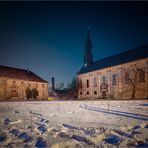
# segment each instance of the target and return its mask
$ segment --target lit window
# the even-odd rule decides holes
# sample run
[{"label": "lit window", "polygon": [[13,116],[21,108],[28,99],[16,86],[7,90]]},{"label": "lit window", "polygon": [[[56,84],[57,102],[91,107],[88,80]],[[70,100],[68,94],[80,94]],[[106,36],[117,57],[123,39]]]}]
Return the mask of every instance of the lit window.
[{"label": "lit window", "polygon": [[94,78],[94,82],[93,80],[94,87],[97,87],[97,80],[95,76]]},{"label": "lit window", "polygon": [[145,82],[145,71],[141,69],[139,71],[139,82]]},{"label": "lit window", "polygon": [[112,79],[112,85],[116,85],[117,84],[116,79],[116,74],[113,74]]}]

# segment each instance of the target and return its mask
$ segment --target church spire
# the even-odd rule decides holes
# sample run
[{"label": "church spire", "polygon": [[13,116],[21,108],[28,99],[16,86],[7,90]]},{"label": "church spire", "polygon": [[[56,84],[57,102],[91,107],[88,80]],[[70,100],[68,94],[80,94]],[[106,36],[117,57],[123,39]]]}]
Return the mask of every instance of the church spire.
[{"label": "church spire", "polygon": [[91,65],[93,61],[92,54],[92,46],[90,36],[90,30],[88,26],[87,31],[87,37],[85,45],[85,49],[84,62],[84,66],[90,66]]}]

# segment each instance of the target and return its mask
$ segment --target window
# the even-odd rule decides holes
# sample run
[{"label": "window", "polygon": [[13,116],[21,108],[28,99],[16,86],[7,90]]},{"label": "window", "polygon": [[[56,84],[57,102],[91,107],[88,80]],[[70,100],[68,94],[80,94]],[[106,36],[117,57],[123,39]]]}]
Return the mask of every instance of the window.
[{"label": "window", "polygon": [[13,84],[17,83],[15,82],[17,81],[13,81]]},{"label": "window", "polygon": [[80,92],[80,95],[82,95],[82,92]]},{"label": "window", "polygon": [[103,83],[104,82],[106,82],[106,77],[104,75],[102,78]]},{"label": "window", "polygon": [[116,74],[113,74],[112,77],[112,85],[116,85],[117,84],[116,79]]},{"label": "window", "polygon": [[87,95],[89,95],[89,92],[87,90]]},{"label": "window", "polygon": [[141,69],[139,71],[139,82],[145,82],[145,71]]},{"label": "window", "polygon": [[129,82],[129,73],[127,72],[125,72],[125,84],[128,84]]},{"label": "window", "polygon": [[88,89],[89,85],[89,80],[87,78],[87,85],[86,83]]},{"label": "window", "polygon": [[24,83],[22,80],[21,84],[23,85]]},{"label": "window", "polygon": [[97,81],[96,77],[94,77],[93,82],[94,87],[97,87]]},{"label": "window", "polygon": [[94,91],[94,95],[97,95],[97,91]]}]

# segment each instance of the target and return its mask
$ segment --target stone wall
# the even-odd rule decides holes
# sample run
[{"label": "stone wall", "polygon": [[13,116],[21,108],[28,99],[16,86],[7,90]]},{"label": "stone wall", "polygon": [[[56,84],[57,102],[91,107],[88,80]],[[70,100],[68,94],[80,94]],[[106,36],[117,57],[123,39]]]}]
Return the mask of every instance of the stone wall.
[{"label": "stone wall", "polygon": [[39,91],[39,95],[37,99],[40,100],[49,98],[48,97],[48,83],[39,82],[29,81],[14,79],[6,78],[4,77],[0,77],[0,100],[10,99],[15,98],[22,99],[26,99],[26,95],[25,90],[29,87],[31,89],[35,88]]},{"label": "stone wall", "polygon": [[[79,99],[87,99],[101,98],[120,99],[131,99],[133,91],[135,91],[135,95],[134,98],[148,98],[148,58],[140,60],[139,60],[111,67],[95,71],[90,72],[76,76],[79,84],[79,88],[78,93]],[[144,74],[145,78],[143,82],[139,82],[139,70],[144,70]],[[125,72],[129,73],[129,78],[128,83],[126,83],[125,78]],[[116,75],[116,83],[114,86],[113,83],[113,75]],[[87,79],[89,82],[89,87],[87,87]],[[95,81],[94,79],[96,79],[96,86],[95,83],[94,85]],[[103,85],[104,82],[104,87]],[[105,94],[102,93],[104,92]]]}]

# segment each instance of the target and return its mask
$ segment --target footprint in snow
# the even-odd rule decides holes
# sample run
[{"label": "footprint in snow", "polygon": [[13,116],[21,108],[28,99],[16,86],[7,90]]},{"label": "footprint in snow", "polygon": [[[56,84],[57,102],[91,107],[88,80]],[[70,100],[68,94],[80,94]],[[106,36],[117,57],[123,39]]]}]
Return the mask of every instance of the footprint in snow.
[{"label": "footprint in snow", "polygon": [[119,137],[115,135],[109,135],[105,140],[106,142],[110,144],[115,145],[119,143],[121,141]]},{"label": "footprint in snow", "polygon": [[137,125],[133,127],[133,131],[134,130],[141,128],[141,126],[139,125]]},{"label": "footprint in snow", "polygon": [[6,136],[2,134],[0,134],[0,143],[5,141],[6,140]]},{"label": "footprint in snow", "polygon": [[4,120],[4,124],[7,125],[9,125],[11,121],[9,118],[5,118]]},{"label": "footprint in snow", "polygon": [[43,147],[47,147],[47,145],[46,141],[44,141],[42,137],[39,137],[37,140],[36,145],[35,143],[35,147],[39,148]]},{"label": "footprint in snow", "polygon": [[41,117],[40,122],[46,123],[50,122],[47,120],[42,118]]},{"label": "footprint in snow", "polygon": [[30,142],[34,139],[28,135],[28,134],[24,132],[22,133],[17,137],[24,140],[24,142]]},{"label": "footprint in snow", "polygon": [[44,122],[46,120],[42,118],[41,117],[40,122]]},{"label": "footprint in snow", "polygon": [[21,113],[17,110],[15,110],[14,113]]},{"label": "footprint in snow", "polygon": [[45,125],[41,125],[37,128],[41,133],[41,134],[45,133],[47,131],[47,127]]},{"label": "footprint in snow", "polygon": [[20,133],[17,129],[13,129],[9,132],[15,136],[18,136]]}]

